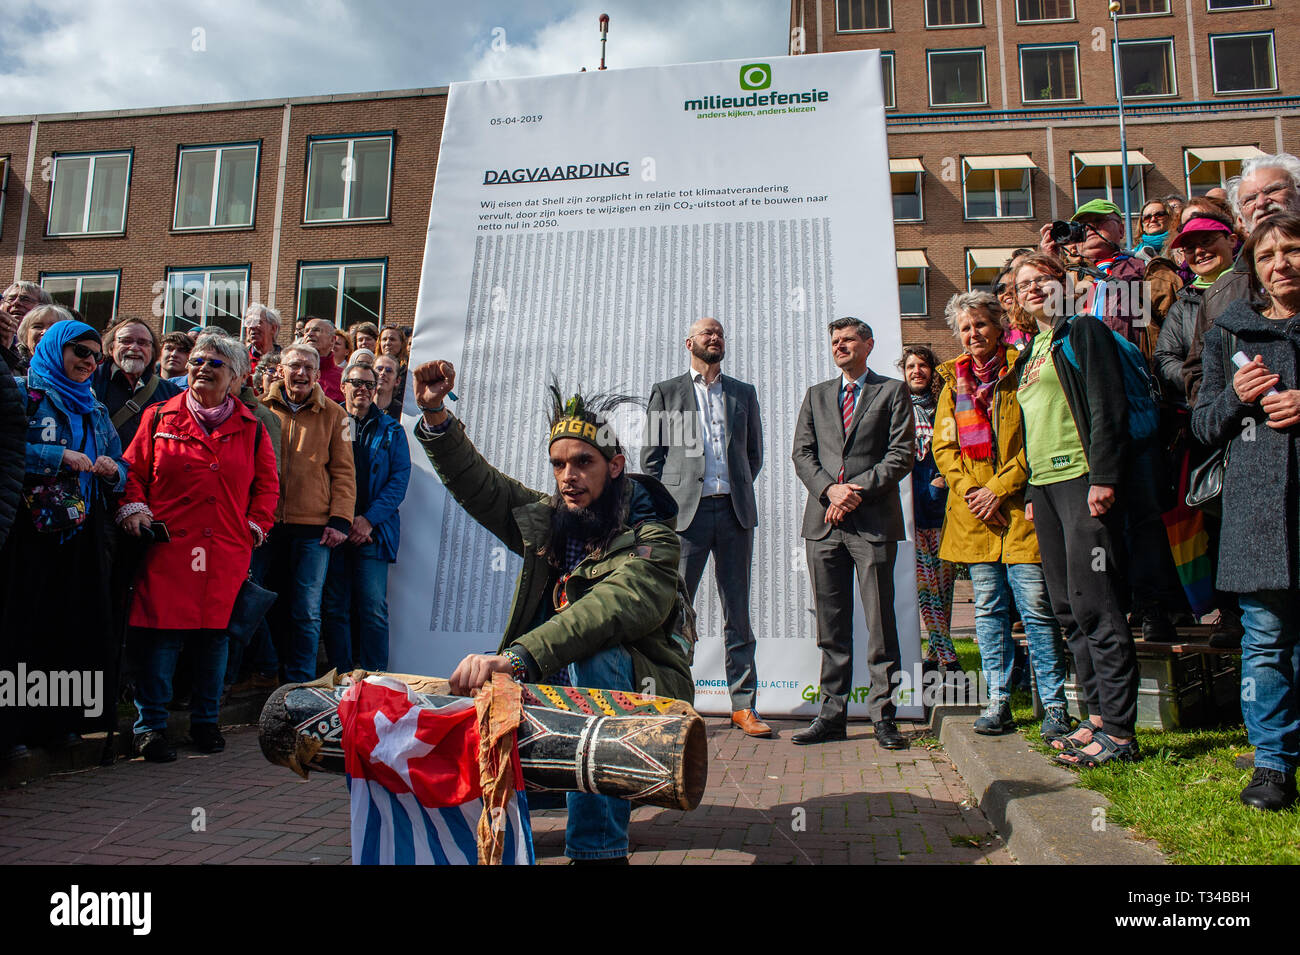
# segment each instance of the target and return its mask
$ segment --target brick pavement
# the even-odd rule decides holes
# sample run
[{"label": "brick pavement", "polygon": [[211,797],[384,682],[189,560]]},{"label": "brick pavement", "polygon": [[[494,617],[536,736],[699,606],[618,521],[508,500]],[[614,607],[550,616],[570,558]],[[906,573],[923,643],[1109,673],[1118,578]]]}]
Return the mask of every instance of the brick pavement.
[{"label": "brick pavement", "polygon": [[[704,803],[691,814],[642,806],[634,809],[631,833],[633,864],[782,863],[1009,863],[1013,861],[944,755],[917,745],[902,753],[878,748],[868,726],[852,723],[849,741],[808,748],[794,747],[788,736],[803,723],[775,721],[780,738],[770,741],[748,739],[719,719],[709,719],[710,779]],[[344,864],[350,860],[348,805],[342,777],[314,775],[307,782],[263,760],[252,727],[229,729],[226,753],[204,757],[183,746],[178,762],[166,765],[121,761],[114,766],[52,776],[0,793],[0,863],[155,864],[179,863]],[[563,863],[563,812],[534,813],[537,853],[542,863]]]}]

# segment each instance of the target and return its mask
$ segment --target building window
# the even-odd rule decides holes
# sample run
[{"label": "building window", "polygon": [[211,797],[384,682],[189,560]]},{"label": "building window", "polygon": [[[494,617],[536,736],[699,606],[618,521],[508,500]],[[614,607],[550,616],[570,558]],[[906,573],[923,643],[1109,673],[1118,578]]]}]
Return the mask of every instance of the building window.
[{"label": "building window", "polygon": [[1226,188],[1230,178],[1240,175],[1242,161],[1264,155],[1263,151],[1254,146],[1231,146],[1186,148],[1185,153],[1186,181],[1189,197],[1202,195],[1214,188]]},{"label": "building window", "polygon": [[1016,250],[1012,248],[985,248],[983,249],[968,249],[966,257],[967,279],[967,290],[989,291],[993,282]]},{"label": "building window", "polygon": [[[1099,153],[1077,153],[1072,155],[1072,168],[1075,209],[1090,200],[1099,199],[1111,201],[1123,210],[1124,205],[1121,154],[1116,151]],[[1140,151],[1130,150],[1128,154],[1129,178],[1129,212],[1136,220],[1144,203],[1144,170],[1152,164]]]},{"label": "building window", "polygon": [[259,144],[237,144],[220,146],[182,147],[179,156],[174,226],[176,230],[249,227],[253,225],[259,152]]},{"label": "building window", "polygon": [[928,314],[926,291],[926,282],[929,263],[924,251],[897,251],[896,256],[897,277],[899,293],[900,314],[904,316],[924,316]]},{"label": "building window", "polygon": [[1055,46],[1025,47],[1020,48],[1021,69],[1022,101],[1026,103],[1076,100],[1080,98],[1079,87],[1078,53],[1077,44]]},{"label": "building window", "polygon": [[1207,0],[1207,9],[1211,12],[1255,8],[1268,8],[1271,4],[1271,0]]},{"label": "building window", "polygon": [[1069,21],[1075,19],[1074,0],[1016,0],[1017,23],[1029,23],[1063,21]]},{"label": "building window", "polygon": [[8,156],[0,157],[0,235],[3,234],[4,211],[7,193],[9,171],[10,165]]},{"label": "building window", "polygon": [[87,323],[102,331],[112,322],[116,314],[120,272],[116,271],[81,273],[41,273],[40,285],[51,297],[55,303],[78,311]]},{"label": "building window", "polygon": [[166,331],[186,331],[196,327],[217,326],[234,335],[239,335],[242,314],[247,304],[247,291],[250,270],[249,266],[230,266],[216,268],[168,269],[164,326]]},{"label": "building window", "polygon": [[333,322],[337,328],[344,329],[354,324],[367,321],[381,324],[383,309],[386,263],[382,261],[300,264],[299,274],[297,315],[325,318]]},{"label": "building window", "polygon": [[1174,68],[1174,44],[1172,39],[1120,41],[1120,65],[1123,82],[1124,97],[1151,97],[1176,95],[1177,89]]},{"label": "building window", "polygon": [[896,108],[895,89],[894,53],[881,53],[881,60],[883,97],[886,110]]},{"label": "building window", "polygon": [[312,139],[309,146],[305,221],[309,223],[322,222],[342,222],[387,219],[389,207],[393,137],[391,133],[382,135],[348,138]]},{"label": "building window", "polygon": [[895,222],[921,221],[924,219],[922,184],[924,169],[919,159],[890,159],[891,188],[893,201],[893,214]]},{"label": "building window", "polygon": [[857,32],[890,30],[892,26],[891,7],[891,0],[837,0],[837,32]]},{"label": "building window", "polygon": [[974,106],[986,104],[984,50],[931,51],[927,53],[931,106]]},{"label": "building window", "polygon": [[1250,34],[1213,36],[1209,37],[1215,93],[1239,93],[1273,91],[1278,89],[1275,66],[1273,32]]},{"label": "building window", "polygon": [[52,186],[47,236],[106,234],[121,234],[124,230],[131,160],[131,152],[55,155],[53,165]]},{"label": "building window", "polygon": [[979,26],[983,24],[980,0],[925,0],[926,28],[964,26]]},{"label": "building window", "polygon": [[1162,15],[1170,13],[1170,5],[1169,0],[1120,0],[1121,4],[1119,17]]},{"label": "building window", "polygon": [[965,219],[1032,218],[1031,172],[1035,166],[1027,155],[963,157],[963,190]]}]

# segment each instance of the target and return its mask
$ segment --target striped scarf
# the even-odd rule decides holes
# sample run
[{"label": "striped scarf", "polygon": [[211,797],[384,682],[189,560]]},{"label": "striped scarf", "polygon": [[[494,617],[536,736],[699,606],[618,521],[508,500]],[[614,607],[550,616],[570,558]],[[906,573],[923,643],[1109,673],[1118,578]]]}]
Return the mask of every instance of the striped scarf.
[{"label": "striped scarf", "polygon": [[971,355],[965,353],[957,359],[955,365],[955,415],[958,432],[958,442],[962,454],[973,460],[989,460],[993,453],[993,436],[990,413],[996,382],[1008,372],[1005,354],[1000,348],[985,366],[977,365]]}]

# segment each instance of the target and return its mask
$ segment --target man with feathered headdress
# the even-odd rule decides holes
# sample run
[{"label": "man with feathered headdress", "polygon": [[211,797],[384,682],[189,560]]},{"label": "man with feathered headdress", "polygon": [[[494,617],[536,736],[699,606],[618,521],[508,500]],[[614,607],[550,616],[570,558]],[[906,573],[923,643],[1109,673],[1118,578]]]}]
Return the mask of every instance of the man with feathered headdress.
[{"label": "man with feathered headdress", "polygon": [[[660,483],[649,476],[627,472],[624,452],[605,416],[628,397],[564,398],[553,384],[547,447],[556,485],[553,495],[528,488],[489,465],[468,439],[463,424],[445,409],[444,400],[456,382],[452,363],[433,360],[414,369],[414,397],[423,416],[414,431],[445,486],[466,512],[525,560],[506,628],[497,654],[469,654],[449,678],[453,692],[468,695],[500,671],[526,682],[556,682],[694,700],[690,670],[695,632],[688,601],[681,600],[678,567],[680,545],[674,529],[678,506]],[[565,853],[575,861],[626,861],[630,803],[616,798],[570,793]]]}]

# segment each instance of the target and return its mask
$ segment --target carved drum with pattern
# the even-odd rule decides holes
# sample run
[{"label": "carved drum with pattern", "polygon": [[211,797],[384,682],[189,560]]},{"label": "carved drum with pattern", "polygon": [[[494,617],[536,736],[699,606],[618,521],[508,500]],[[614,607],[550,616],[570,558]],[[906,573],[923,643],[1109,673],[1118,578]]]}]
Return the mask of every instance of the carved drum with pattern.
[{"label": "carved drum with pattern", "polygon": [[[692,810],[700,803],[707,783],[707,746],[704,722],[689,704],[678,700],[620,691],[543,685],[524,685],[517,740],[523,777],[528,790],[596,793],[661,807]],[[310,684],[290,684],[276,690],[266,702],[260,718],[259,739],[264,754],[273,764],[286,766],[305,777],[310,770],[343,774],[345,765],[338,705],[345,689],[332,674]],[[453,700],[445,679],[399,674],[385,674],[409,684],[425,706],[441,706]]]}]

